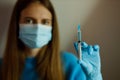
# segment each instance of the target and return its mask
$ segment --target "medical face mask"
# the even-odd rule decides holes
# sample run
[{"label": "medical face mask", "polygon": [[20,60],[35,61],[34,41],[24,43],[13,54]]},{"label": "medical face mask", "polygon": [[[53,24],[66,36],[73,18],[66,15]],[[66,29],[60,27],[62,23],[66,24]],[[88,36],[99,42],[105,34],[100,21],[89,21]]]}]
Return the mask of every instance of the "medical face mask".
[{"label": "medical face mask", "polygon": [[19,24],[19,39],[27,46],[31,48],[40,48],[47,44],[48,44],[52,37],[52,27],[50,26],[48,26],[40,24]]}]

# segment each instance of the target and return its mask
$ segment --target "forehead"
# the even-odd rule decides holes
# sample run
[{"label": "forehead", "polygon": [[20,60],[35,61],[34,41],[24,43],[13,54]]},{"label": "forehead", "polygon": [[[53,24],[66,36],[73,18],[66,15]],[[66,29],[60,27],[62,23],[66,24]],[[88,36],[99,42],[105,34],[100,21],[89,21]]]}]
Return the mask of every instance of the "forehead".
[{"label": "forehead", "polygon": [[45,18],[52,19],[52,15],[50,11],[40,3],[36,2],[29,4],[26,8],[22,10],[21,15],[21,17],[32,17],[36,19],[40,18],[38,19],[42,18]]}]

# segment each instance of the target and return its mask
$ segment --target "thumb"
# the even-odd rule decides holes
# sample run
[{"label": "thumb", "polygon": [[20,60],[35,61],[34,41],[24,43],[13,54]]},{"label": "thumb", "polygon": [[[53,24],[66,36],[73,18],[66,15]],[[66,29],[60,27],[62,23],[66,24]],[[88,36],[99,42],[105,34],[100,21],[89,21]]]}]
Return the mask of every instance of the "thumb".
[{"label": "thumb", "polygon": [[76,42],[74,42],[74,47],[77,53],[78,53],[78,43]]}]

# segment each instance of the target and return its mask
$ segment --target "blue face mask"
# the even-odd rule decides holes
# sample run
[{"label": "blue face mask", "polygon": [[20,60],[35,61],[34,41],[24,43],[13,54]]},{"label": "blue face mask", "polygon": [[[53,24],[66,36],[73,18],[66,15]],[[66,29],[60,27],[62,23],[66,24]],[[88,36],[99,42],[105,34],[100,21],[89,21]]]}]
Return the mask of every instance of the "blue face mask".
[{"label": "blue face mask", "polygon": [[48,44],[52,37],[52,27],[50,26],[48,26],[40,24],[19,24],[19,38],[24,44],[30,48],[40,48],[47,44]]}]

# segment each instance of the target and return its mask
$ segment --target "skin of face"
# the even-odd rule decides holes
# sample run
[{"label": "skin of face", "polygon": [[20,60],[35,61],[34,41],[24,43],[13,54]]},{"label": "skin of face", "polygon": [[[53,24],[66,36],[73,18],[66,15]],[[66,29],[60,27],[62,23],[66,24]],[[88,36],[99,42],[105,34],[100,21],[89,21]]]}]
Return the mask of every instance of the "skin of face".
[{"label": "skin of face", "polygon": [[[51,26],[52,24],[52,15],[48,9],[46,8],[41,4],[37,2],[35,2],[30,4],[24,9],[23,10],[21,13],[20,17],[19,24],[41,24]],[[38,48],[32,49],[27,47],[27,49],[26,47],[27,52],[30,52],[26,54],[27,56],[32,57],[36,56],[37,54],[40,50],[40,48]]]},{"label": "skin of face", "polygon": [[20,19],[19,23],[30,24],[39,24],[48,25],[52,25],[52,15],[48,9],[46,8],[41,4],[37,2],[35,3],[36,2],[32,3],[28,6],[26,6],[28,7],[24,9],[21,13]]}]

